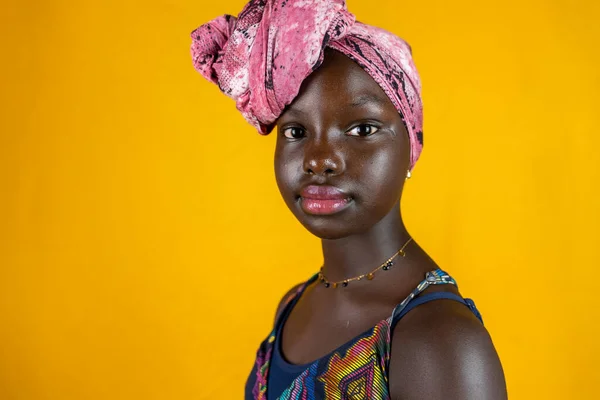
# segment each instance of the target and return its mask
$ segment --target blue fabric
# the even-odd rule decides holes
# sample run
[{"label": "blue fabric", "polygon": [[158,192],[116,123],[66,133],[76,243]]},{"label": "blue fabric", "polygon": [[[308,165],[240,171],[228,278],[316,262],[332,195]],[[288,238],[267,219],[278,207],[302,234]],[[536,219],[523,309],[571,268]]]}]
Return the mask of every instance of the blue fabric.
[{"label": "blue fabric", "polygon": [[392,327],[394,327],[397,322],[410,311],[420,305],[436,300],[441,300],[445,299],[452,300],[462,303],[470,309],[479,320],[483,323],[481,315],[475,306],[473,300],[464,298],[456,294],[449,292],[435,292],[431,293],[423,294],[409,302],[407,306],[393,316]]},{"label": "blue fabric", "polygon": [[270,369],[268,379],[268,385],[267,400],[276,400],[279,395],[290,386],[292,382],[310,366],[310,364],[297,365],[291,364],[284,359],[281,350],[281,333],[286,320],[296,302],[296,298],[288,304],[284,311],[277,326],[276,338],[274,343]]}]

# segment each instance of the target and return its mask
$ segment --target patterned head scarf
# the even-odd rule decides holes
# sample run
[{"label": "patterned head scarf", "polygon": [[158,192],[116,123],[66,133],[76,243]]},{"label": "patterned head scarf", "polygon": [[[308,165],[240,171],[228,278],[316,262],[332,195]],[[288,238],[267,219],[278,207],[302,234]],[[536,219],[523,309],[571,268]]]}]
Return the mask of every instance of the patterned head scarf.
[{"label": "patterned head scarf", "polygon": [[402,39],[382,29],[357,22],[353,14],[348,11],[344,0],[251,0],[237,17],[226,15],[217,18],[193,30],[191,50],[194,67],[207,79],[217,84],[222,92],[235,100],[238,109],[247,121],[262,134],[267,134],[272,130],[277,119],[298,94],[302,82],[323,63],[325,48],[331,48],[344,54],[363,68],[382,88],[400,114],[408,131],[411,149],[410,170],[414,166],[421,152],[423,144],[422,125],[423,121],[420,79],[412,59],[410,46]]}]

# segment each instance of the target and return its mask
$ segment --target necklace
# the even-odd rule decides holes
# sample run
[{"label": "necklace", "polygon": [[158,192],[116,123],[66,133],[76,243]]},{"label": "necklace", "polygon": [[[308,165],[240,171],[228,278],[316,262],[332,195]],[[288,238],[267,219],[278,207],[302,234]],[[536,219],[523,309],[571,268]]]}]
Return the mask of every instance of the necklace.
[{"label": "necklace", "polygon": [[406,254],[404,250],[408,244],[413,240],[410,237],[401,248],[400,250],[399,250],[382,264],[370,272],[365,274],[360,275],[355,277],[335,282],[329,282],[324,275],[323,270],[324,266],[322,266],[318,275],[318,279],[323,283],[326,288],[332,287],[337,288],[338,286],[347,287],[350,282],[355,281],[359,281],[365,278],[368,280],[373,280],[374,274],[380,270],[389,270],[394,264],[394,260],[399,254],[404,258]]}]

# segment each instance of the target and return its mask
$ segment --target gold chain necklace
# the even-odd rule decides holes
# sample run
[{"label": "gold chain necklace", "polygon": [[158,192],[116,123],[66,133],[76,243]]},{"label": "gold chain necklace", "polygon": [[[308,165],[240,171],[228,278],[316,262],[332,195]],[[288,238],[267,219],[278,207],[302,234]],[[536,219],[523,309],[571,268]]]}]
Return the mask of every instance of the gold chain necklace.
[{"label": "gold chain necklace", "polygon": [[382,269],[385,270],[389,270],[394,264],[394,260],[399,254],[404,258],[406,254],[404,250],[408,244],[413,240],[410,237],[403,246],[393,255],[387,260],[379,266],[370,272],[359,276],[335,282],[331,282],[324,277],[323,270],[324,266],[322,266],[318,274],[318,278],[325,286],[327,288],[331,287],[336,288],[341,285],[342,287],[346,287],[350,282],[355,281],[359,281],[365,278],[368,280],[372,280],[376,272]]}]

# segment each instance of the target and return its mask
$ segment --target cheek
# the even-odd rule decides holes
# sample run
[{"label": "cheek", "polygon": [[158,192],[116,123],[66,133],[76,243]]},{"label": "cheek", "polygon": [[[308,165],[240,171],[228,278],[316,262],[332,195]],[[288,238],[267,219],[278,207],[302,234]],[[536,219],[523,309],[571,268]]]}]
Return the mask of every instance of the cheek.
[{"label": "cheek", "polygon": [[298,157],[294,157],[293,153],[283,148],[279,145],[276,146],[274,161],[274,168],[276,181],[280,192],[286,200],[292,192],[294,184],[299,178],[298,175],[301,170],[301,162],[298,161]]},{"label": "cheek", "polygon": [[361,193],[363,202],[368,205],[384,209],[388,209],[393,206],[400,196],[404,182],[405,174],[403,156],[401,151],[399,151],[392,146],[387,146],[366,156],[360,170],[360,177],[356,178],[361,184],[362,188]]}]

